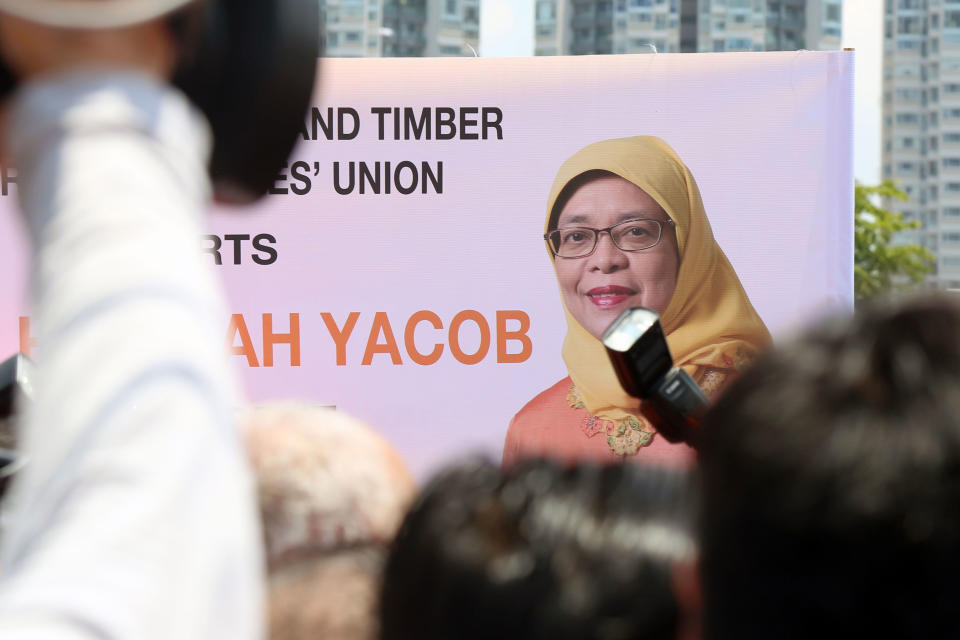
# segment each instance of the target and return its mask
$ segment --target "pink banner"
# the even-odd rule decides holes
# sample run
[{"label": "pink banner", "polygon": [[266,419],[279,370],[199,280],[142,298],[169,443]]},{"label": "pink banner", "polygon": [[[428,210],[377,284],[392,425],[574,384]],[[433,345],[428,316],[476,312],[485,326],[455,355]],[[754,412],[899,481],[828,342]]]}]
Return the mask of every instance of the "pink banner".
[{"label": "pink banner", "polygon": [[[568,374],[560,351],[567,329],[559,284],[543,237],[551,186],[563,161],[590,143],[633,136],[656,136],[674,150],[696,181],[712,232],[757,313],[775,338],[825,310],[852,305],[852,51],[500,59],[380,59],[324,60],[315,106],[304,126],[304,139],[271,195],[249,212],[214,211],[207,236],[197,240],[227,288],[233,317],[224,319],[224,335],[251,401],[291,397],[348,411],[384,432],[421,474],[455,454],[478,450],[499,456],[510,419],[529,400]],[[0,200],[0,230],[6,249],[0,258],[0,358],[41,337],[27,335],[27,251],[10,195]],[[616,289],[606,293],[605,306],[620,304]]]}]

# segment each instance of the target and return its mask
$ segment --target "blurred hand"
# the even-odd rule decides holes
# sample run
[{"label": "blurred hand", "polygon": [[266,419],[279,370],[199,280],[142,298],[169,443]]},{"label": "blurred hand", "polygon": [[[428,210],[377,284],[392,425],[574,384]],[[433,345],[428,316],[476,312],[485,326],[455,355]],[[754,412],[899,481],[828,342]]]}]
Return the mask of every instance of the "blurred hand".
[{"label": "blurred hand", "polygon": [[0,54],[9,66],[22,81],[75,70],[94,68],[138,71],[164,79],[170,78],[176,62],[176,50],[173,38],[162,19],[133,26],[113,29],[93,30],[65,29],[45,26],[0,13]]},{"label": "blurred hand", "polygon": [[[21,82],[81,69],[110,69],[142,72],[166,80],[172,75],[177,57],[174,39],[162,20],[155,20],[129,27],[100,30],[63,29],[37,24],[0,12],[0,55]],[[0,164],[8,165],[5,142],[10,101],[4,99],[0,104]]]}]

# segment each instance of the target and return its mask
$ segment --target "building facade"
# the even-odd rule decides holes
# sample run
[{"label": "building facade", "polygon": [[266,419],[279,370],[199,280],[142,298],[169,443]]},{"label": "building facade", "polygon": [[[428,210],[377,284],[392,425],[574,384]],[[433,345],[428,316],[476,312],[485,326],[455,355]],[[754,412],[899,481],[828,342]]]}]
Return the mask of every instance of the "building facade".
[{"label": "building facade", "polygon": [[479,0],[320,0],[325,43],[324,54],[333,57],[474,56],[479,46]]},{"label": "building facade", "polygon": [[748,51],[840,48],[842,0],[535,0],[535,55],[550,55],[620,53]]},{"label": "building facade", "polygon": [[908,197],[907,201],[892,200],[885,203],[887,207],[903,214],[906,219],[921,223],[920,229],[902,234],[900,240],[923,244],[936,255],[936,271],[928,279],[939,288],[960,289],[960,0],[885,0],[884,25],[882,161],[882,177],[896,181]]}]

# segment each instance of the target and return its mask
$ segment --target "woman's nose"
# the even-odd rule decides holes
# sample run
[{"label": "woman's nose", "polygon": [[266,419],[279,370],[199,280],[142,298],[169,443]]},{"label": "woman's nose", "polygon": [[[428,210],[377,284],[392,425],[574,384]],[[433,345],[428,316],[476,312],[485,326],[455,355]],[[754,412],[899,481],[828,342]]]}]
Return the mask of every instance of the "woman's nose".
[{"label": "woman's nose", "polygon": [[597,245],[594,252],[587,258],[591,261],[589,267],[605,273],[614,272],[627,267],[629,263],[629,259],[628,255],[614,244],[609,232],[599,234]]}]

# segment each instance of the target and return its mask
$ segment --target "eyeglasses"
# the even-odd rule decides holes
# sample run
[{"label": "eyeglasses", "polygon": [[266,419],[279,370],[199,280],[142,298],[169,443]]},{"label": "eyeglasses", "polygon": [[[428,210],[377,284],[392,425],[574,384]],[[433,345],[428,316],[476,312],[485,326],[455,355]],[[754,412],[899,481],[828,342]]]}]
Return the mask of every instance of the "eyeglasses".
[{"label": "eyeglasses", "polygon": [[589,256],[595,251],[601,233],[608,233],[613,243],[618,249],[628,252],[639,251],[652,248],[660,242],[664,224],[675,224],[672,220],[638,219],[625,221],[609,227],[601,229],[586,227],[567,227],[548,232],[543,236],[554,255],[561,258],[579,258]]}]

